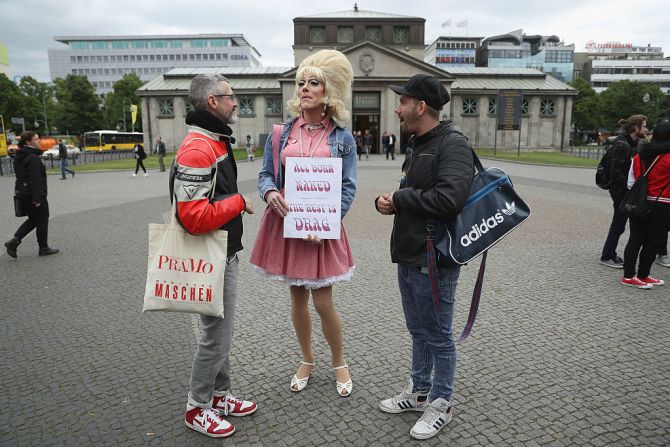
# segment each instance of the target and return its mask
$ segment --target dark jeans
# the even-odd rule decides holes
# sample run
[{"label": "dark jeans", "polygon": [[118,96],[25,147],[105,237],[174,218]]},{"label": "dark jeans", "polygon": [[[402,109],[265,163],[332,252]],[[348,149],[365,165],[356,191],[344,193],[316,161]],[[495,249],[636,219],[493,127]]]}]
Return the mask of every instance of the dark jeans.
[{"label": "dark jeans", "polygon": [[624,232],[628,218],[626,214],[620,213],[618,210],[619,205],[623,199],[623,194],[620,196],[615,196],[610,193],[612,198],[614,211],[608,234],[601,254],[601,260],[605,260],[614,259],[617,255],[616,250],[620,237]]},{"label": "dark jeans", "polygon": [[48,203],[45,199],[39,207],[35,207],[32,202],[32,197],[29,196],[21,199],[25,208],[28,209],[28,219],[16,230],[14,237],[21,240],[26,236],[34,229],[36,229],[36,234],[39,247],[44,248],[48,247],[48,231],[49,209]]},{"label": "dark jeans", "polygon": [[135,174],[137,174],[139,170],[140,166],[141,167],[145,174],[147,172],[145,168],[142,160],[138,158],[136,161]]},{"label": "dark jeans", "polygon": [[66,178],[66,172],[72,174],[75,172],[67,168],[68,164],[67,158],[61,158],[60,161],[60,166],[62,177],[62,178]]},{"label": "dark jeans", "polygon": [[657,203],[652,209],[649,215],[644,219],[630,218],[630,237],[625,249],[624,256],[624,277],[629,278],[635,276],[635,267],[639,256],[639,263],[636,275],[640,278],[645,278],[649,275],[652,264],[656,256],[659,247],[670,229],[670,204],[665,204]]}]

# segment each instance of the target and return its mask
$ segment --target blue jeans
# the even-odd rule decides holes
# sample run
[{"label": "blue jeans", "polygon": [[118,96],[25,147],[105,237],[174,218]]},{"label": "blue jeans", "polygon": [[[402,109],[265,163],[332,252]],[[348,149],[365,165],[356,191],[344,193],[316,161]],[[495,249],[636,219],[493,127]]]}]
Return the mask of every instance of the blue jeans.
[{"label": "blue jeans", "polygon": [[202,337],[196,351],[193,361],[189,388],[188,403],[201,408],[211,408],[213,395],[222,395],[231,387],[229,358],[234,329],[234,318],[239,265],[239,258],[235,255],[227,263],[224,275],[224,318],[200,315],[202,332]]},{"label": "blue jeans", "polygon": [[66,172],[72,174],[75,172],[67,168],[68,164],[67,158],[61,158],[60,161],[60,166],[62,177],[62,178],[66,178]]},{"label": "blue jeans", "polygon": [[614,212],[607,237],[602,250],[601,257],[602,261],[613,259],[617,256],[616,250],[620,237],[625,231],[626,223],[628,219],[627,215],[619,212],[618,208],[623,198],[623,193],[620,197],[616,197],[610,194],[612,196]]},{"label": "blue jeans", "polygon": [[429,275],[421,271],[420,267],[398,264],[398,279],[407,328],[412,336],[412,369],[411,376],[414,386],[413,392],[420,391],[430,391],[429,399],[431,402],[438,398],[443,398],[450,401],[453,393],[456,364],[456,349],[453,337],[452,324],[456,288],[461,267],[438,268],[439,315],[434,306]]}]

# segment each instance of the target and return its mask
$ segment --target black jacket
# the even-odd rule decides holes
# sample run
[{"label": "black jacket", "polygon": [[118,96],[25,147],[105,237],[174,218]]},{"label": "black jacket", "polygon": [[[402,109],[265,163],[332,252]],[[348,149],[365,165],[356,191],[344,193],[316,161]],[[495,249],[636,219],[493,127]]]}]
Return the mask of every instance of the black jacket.
[{"label": "black jacket", "polygon": [[623,197],[627,190],[627,180],[632,158],[635,154],[638,140],[634,141],[628,136],[618,136],[611,149],[610,162],[610,186],[609,190],[612,197],[616,200]]},{"label": "black jacket", "polygon": [[31,197],[33,202],[38,203],[42,203],[46,201],[47,197],[47,183],[46,168],[41,159],[42,150],[28,146],[22,146],[17,150],[14,160],[14,168],[16,175],[15,190],[15,194],[22,197]]},{"label": "black jacket", "polygon": [[[393,200],[396,210],[391,241],[391,254],[392,262],[423,267],[427,266],[426,244],[427,230],[427,221],[435,219],[452,220],[460,213],[470,194],[474,171],[472,151],[467,140],[462,134],[448,131],[454,127],[450,120],[438,124],[435,128],[423,135],[410,141],[411,150],[407,154],[402,167],[405,178],[404,185],[394,193]],[[439,152],[437,174],[434,179],[433,172],[433,158]]]}]

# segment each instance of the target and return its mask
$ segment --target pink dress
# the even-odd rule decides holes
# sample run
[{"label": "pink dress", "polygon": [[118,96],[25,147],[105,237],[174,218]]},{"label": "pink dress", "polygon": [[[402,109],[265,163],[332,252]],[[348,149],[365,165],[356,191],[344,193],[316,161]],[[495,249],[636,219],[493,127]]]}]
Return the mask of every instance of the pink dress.
[{"label": "pink dress", "polygon": [[[319,245],[310,244],[301,239],[283,238],[283,217],[266,206],[258,234],[251,253],[250,260],[260,274],[271,280],[282,281],[289,285],[315,289],[326,287],[341,281],[349,281],[352,277],[355,266],[345,230],[342,224],[340,240],[325,240]],[[326,128],[308,131],[304,126],[302,130],[303,156],[330,157],[328,142],[328,136],[333,130],[332,122],[327,117],[323,122]],[[283,151],[281,158],[284,166],[286,157],[297,157],[301,156],[299,127],[307,125],[300,117],[294,124],[289,134],[288,142]]]}]

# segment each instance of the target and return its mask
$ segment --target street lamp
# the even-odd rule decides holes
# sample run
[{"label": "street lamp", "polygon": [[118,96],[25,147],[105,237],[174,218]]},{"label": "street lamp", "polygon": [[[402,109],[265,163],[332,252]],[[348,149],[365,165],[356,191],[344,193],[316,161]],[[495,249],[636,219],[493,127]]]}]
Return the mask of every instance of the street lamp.
[{"label": "street lamp", "polygon": [[125,133],[126,131],[126,122],[125,113],[126,109],[125,107],[126,103],[131,104],[130,100],[126,99],[123,99],[122,106],[123,124],[123,128]]}]

